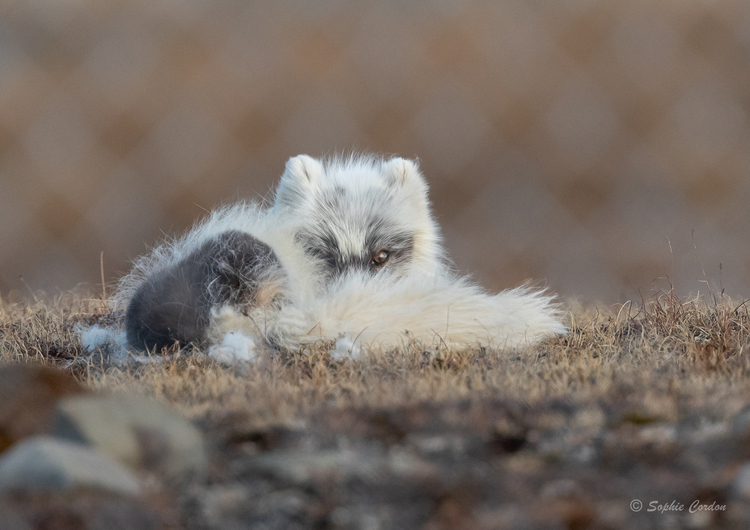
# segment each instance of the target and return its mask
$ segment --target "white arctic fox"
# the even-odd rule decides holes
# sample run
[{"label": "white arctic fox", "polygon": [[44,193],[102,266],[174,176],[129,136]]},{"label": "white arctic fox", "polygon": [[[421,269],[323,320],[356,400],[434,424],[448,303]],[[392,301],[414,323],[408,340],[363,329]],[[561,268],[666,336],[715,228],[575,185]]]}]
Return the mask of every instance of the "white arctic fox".
[{"label": "white arctic fox", "polygon": [[427,185],[415,162],[399,158],[354,157],[321,161],[302,155],[289,159],[271,206],[265,208],[253,203],[241,203],[217,210],[183,237],[161,245],[135,263],[133,270],[121,280],[116,299],[127,304],[126,327],[128,342],[135,349],[160,349],[178,342],[205,346],[220,343],[227,333],[238,332],[257,343],[294,349],[320,340],[344,342],[355,347],[390,349],[415,340],[425,346],[512,348],[529,344],[543,337],[564,332],[559,309],[550,295],[524,287],[491,295],[464,278],[456,277],[444,255],[438,227],[431,213]]}]

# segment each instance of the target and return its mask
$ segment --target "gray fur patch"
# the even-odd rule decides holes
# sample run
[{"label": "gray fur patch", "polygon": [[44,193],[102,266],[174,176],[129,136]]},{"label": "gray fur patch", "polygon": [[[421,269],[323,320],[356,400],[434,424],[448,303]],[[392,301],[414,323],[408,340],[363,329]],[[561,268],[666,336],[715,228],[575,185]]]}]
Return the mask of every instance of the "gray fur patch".
[{"label": "gray fur patch", "polygon": [[[295,238],[296,242],[301,245],[307,255],[319,262],[329,280],[335,279],[351,271],[367,271],[374,274],[384,269],[395,270],[407,267],[412,260],[414,251],[414,238],[413,234],[395,229],[382,219],[375,219],[368,225],[363,246],[358,254],[342,253],[335,230],[325,227],[316,230],[304,229],[298,232]],[[390,256],[384,264],[373,263],[373,255],[382,250],[386,250]]]},{"label": "gray fur patch", "polygon": [[155,273],[141,285],[131,300],[126,315],[126,327],[128,342],[135,349],[161,350],[178,342],[183,346],[190,343],[200,344],[204,341],[211,308],[218,305],[238,305],[251,304],[255,301],[260,282],[268,273],[269,269],[279,269],[280,265],[276,256],[270,247],[249,234],[238,231],[228,231],[205,243],[191,254],[168,269]]}]

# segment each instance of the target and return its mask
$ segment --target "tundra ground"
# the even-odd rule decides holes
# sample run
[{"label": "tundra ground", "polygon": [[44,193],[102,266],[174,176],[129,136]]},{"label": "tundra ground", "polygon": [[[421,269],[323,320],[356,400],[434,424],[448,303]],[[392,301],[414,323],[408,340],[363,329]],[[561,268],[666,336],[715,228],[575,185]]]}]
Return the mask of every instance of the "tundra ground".
[{"label": "tundra ground", "polygon": [[[301,352],[263,351],[255,363],[231,366],[212,361],[199,352],[185,350],[154,362],[109,363],[102,354],[83,350],[76,328],[84,324],[118,325],[123,317],[99,300],[69,294],[47,302],[0,304],[0,361],[4,363],[45,363],[65,369],[94,390],[131,392],[151,396],[171,404],[196,422],[209,440],[211,465],[208,476],[181,485],[166,485],[171,525],[176,528],[418,528],[443,529],[538,528],[745,528],[750,521],[750,474],[742,474],[750,457],[750,315],[746,304],[725,298],[684,301],[667,291],[639,304],[571,310],[569,333],[519,351],[425,349],[410,343],[397,351],[371,352],[356,359],[331,359],[328,343]],[[639,511],[630,507],[635,499],[643,504]]]}]

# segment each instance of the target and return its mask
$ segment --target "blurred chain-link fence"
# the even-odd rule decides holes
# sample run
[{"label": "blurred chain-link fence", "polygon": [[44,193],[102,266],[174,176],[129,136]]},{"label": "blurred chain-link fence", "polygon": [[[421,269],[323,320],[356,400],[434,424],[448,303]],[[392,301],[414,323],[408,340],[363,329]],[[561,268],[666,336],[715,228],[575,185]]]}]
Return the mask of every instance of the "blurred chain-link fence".
[{"label": "blurred chain-link fence", "polygon": [[613,302],[648,293],[655,279],[669,276],[680,293],[700,290],[703,279],[737,297],[750,295],[750,7],[749,1],[569,1],[547,0],[417,2],[182,0],[30,0],[0,3],[0,295],[39,289],[52,293],[86,282],[99,288],[101,251],[108,282],[127,270],[128,262],[164,235],[182,231],[211,207],[239,197],[267,196],[289,157],[303,152],[314,156],[353,149],[420,158],[452,258],[461,271],[470,271],[489,288],[504,288],[533,277],[564,294]]}]

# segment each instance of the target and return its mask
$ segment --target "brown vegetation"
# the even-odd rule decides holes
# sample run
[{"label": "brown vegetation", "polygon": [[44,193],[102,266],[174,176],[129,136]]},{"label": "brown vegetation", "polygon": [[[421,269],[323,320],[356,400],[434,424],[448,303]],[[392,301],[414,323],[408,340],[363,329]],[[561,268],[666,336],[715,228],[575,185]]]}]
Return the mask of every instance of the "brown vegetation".
[{"label": "brown vegetation", "polygon": [[659,527],[666,514],[630,511],[629,500],[730,503],[727,511],[700,515],[678,512],[680,524],[744,525],[750,517],[736,483],[737,470],[750,456],[750,377],[750,315],[746,304],[723,298],[714,302],[682,301],[668,291],[642,305],[572,311],[569,333],[521,351],[425,351],[414,343],[397,352],[371,352],[360,359],[332,360],[325,344],[304,352],[269,352],[252,365],[222,366],[196,352],[183,351],[161,362],[110,365],[103,355],[82,351],[75,327],[80,324],[115,324],[122,318],[101,302],[70,295],[48,303],[0,306],[0,354],[3,362],[38,362],[64,368],[90,388],[128,391],[157,397],[181,409],[204,429],[213,445],[212,469],[207,480],[177,496],[185,527],[220,528],[230,520],[261,521],[273,528],[356,528],[355,522],[373,515],[384,528],[501,528],[521,522],[542,529],[558,523],[573,528]]}]

